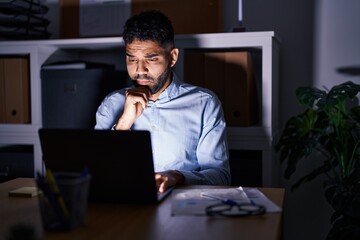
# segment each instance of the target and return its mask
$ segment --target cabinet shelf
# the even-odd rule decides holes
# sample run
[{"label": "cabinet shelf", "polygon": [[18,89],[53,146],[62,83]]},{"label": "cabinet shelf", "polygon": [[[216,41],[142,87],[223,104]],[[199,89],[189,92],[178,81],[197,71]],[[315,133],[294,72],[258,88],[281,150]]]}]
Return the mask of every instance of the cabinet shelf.
[{"label": "cabinet shelf", "polygon": [[[276,186],[275,171],[276,162],[273,157],[272,144],[278,130],[277,92],[278,84],[278,63],[279,43],[273,31],[264,32],[218,33],[182,35],[176,35],[175,40],[176,47],[180,50],[179,60],[175,66],[175,71],[180,79],[184,79],[184,50],[189,49],[252,49],[261,55],[259,76],[260,94],[259,104],[260,120],[258,126],[242,127],[231,127],[227,128],[230,149],[253,150],[263,151],[262,158],[263,186]],[[119,54],[124,54],[124,43],[122,37],[106,37],[102,38],[61,39],[27,41],[6,41],[0,42],[0,55],[9,55],[24,54],[30,56],[31,124],[0,124],[0,145],[13,144],[34,144],[34,171],[42,169],[41,152],[38,136],[38,129],[42,127],[41,90],[40,70],[42,65],[51,60],[71,60],[81,57],[101,57],[107,61],[117,64],[116,68],[126,69],[124,60],[120,59]]]}]

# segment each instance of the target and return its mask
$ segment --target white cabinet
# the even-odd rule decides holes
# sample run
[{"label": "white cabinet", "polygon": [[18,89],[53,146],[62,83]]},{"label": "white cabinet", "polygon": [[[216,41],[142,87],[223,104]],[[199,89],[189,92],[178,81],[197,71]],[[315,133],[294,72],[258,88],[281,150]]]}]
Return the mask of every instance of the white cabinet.
[{"label": "white cabinet", "polygon": [[[278,129],[278,104],[277,99],[278,91],[278,43],[273,32],[246,32],[242,33],[222,33],[187,35],[176,35],[176,45],[180,50],[180,56],[175,70],[181,79],[183,75],[183,51],[188,48],[221,49],[255,49],[261,53],[261,64],[259,84],[260,90],[260,112],[261,117],[259,126],[243,127],[228,127],[228,133],[229,145],[231,149],[248,150],[257,150],[262,151],[263,186],[276,186],[276,161],[273,157],[272,143]],[[123,57],[123,41],[121,37],[109,37],[105,38],[75,39],[28,41],[16,41],[0,42],[0,55],[30,55],[30,68],[31,124],[0,124],[0,145],[22,144],[34,146],[34,171],[41,170],[42,166],[41,160],[42,156],[38,136],[38,129],[42,127],[41,106],[41,86],[40,73],[41,65],[50,59],[54,60],[58,59],[63,60],[86,58],[86,60],[103,60],[113,63],[119,68],[125,69]]]}]

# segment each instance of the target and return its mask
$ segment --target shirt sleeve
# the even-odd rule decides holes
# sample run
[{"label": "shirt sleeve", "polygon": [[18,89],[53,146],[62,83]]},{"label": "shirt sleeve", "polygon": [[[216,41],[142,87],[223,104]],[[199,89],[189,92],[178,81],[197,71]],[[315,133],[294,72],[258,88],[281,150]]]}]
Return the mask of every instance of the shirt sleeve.
[{"label": "shirt sleeve", "polygon": [[110,94],[104,99],[98,108],[96,114],[96,122],[95,129],[98,130],[108,130],[110,129],[116,124],[119,117],[123,111],[123,106],[125,101],[125,97],[124,94],[125,90],[123,89],[118,91],[117,91]]},{"label": "shirt sleeve", "polygon": [[200,169],[196,171],[179,171],[185,176],[185,184],[220,185],[231,185],[231,179],[229,161],[229,154],[226,133],[226,125],[222,108],[220,102],[216,96],[212,96],[209,100],[204,110],[203,117],[202,133],[199,140],[196,152]]}]

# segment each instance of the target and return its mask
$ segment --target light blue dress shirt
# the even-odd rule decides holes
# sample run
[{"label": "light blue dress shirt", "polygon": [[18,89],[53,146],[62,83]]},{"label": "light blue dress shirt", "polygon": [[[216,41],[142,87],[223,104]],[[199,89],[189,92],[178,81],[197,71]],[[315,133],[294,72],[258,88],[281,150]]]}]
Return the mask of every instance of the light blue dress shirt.
[{"label": "light blue dress shirt", "polygon": [[[209,90],[181,82],[173,72],[173,78],[171,84],[161,94],[156,102],[149,101],[148,105],[140,117],[136,120],[131,129],[134,130],[147,130],[151,132],[151,136],[153,152],[154,166],[155,171],[159,172],[167,170],[178,170],[185,176],[185,184],[229,185],[231,180],[228,157],[228,150],[226,134],[226,126],[223,113],[219,99]],[[111,129],[123,112],[123,108],[125,101],[125,88],[110,94],[105,98],[99,107],[96,114],[96,124],[95,129]]]}]

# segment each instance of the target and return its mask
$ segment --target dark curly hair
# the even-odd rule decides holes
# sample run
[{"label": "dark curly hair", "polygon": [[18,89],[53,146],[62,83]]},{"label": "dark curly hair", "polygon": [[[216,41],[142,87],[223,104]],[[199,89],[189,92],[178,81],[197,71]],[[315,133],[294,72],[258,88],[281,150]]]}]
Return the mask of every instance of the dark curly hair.
[{"label": "dark curly hair", "polygon": [[174,46],[174,32],[172,24],[168,17],[159,11],[155,10],[150,11],[146,11],[133,16],[126,21],[123,32],[123,38],[126,45],[137,39],[137,40],[144,41],[148,40],[157,42],[164,48],[168,49],[172,49]]}]

